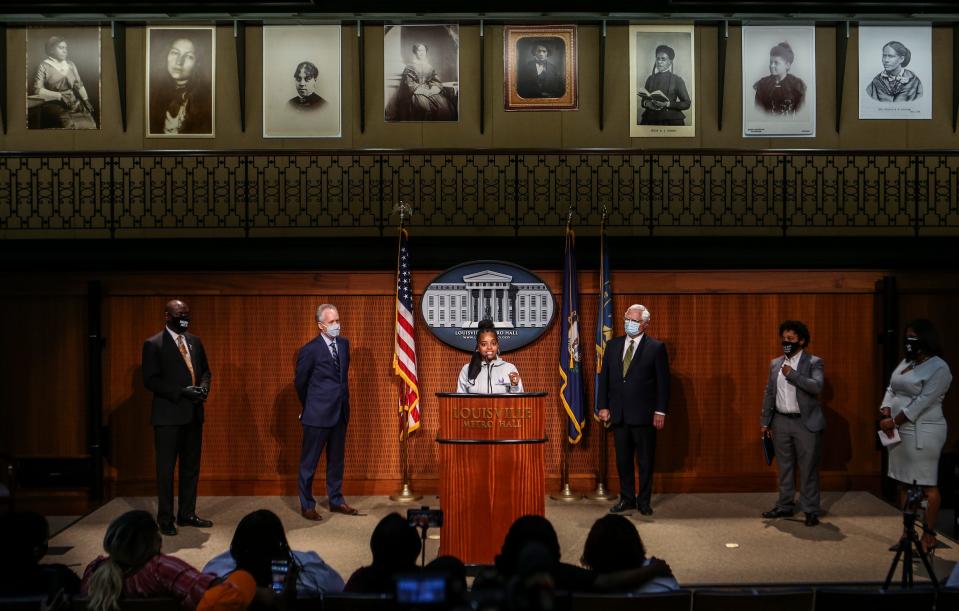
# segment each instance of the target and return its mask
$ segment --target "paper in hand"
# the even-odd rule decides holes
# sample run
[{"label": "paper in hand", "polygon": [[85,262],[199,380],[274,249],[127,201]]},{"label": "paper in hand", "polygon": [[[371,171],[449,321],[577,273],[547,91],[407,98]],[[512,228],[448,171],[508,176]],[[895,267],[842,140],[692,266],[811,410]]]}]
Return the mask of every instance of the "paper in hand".
[{"label": "paper in hand", "polygon": [[887,447],[895,444],[901,442],[901,438],[899,434],[898,428],[893,429],[894,434],[891,438],[887,436],[886,432],[880,429],[878,432],[879,439],[883,446]]}]

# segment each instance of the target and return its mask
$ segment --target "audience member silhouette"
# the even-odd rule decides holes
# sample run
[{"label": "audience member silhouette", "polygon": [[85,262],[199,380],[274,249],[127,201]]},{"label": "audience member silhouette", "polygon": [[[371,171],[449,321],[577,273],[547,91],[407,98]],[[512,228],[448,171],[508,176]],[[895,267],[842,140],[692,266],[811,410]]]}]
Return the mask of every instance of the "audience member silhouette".
[{"label": "audience member silhouette", "polygon": [[344,588],[346,592],[369,593],[395,593],[394,576],[400,573],[417,571],[417,561],[421,548],[420,538],[415,529],[398,513],[394,512],[383,518],[376,526],[371,536],[370,543],[373,559],[371,565],[359,568],[351,575]]},{"label": "audience member silhouette", "polygon": [[77,594],[80,588],[80,580],[72,570],[61,564],[40,564],[48,549],[49,525],[45,517],[34,512],[16,512],[0,516],[0,596],[19,596],[42,595],[51,596],[62,590],[66,594]]},{"label": "audience member silhouette", "polygon": [[217,555],[204,566],[203,572],[223,577],[238,569],[246,570],[252,574],[258,587],[269,587],[272,582],[272,563],[277,560],[285,560],[289,568],[288,580],[295,580],[297,595],[301,597],[317,597],[327,593],[343,591],[344,583],[341,576],[314,551],[291,551],[281,519],[270,510],[260,509],[245,516],[237,525],[229,550]]},{"label": "audience member silhouette", "polygon": [[[541,545],[545,550],[545,558],[549,565],[549,573],[557,587],[571,592],[584,591],[617,592],[638,588],[653,578],[672,574],[668,566],[663,560],[651,559],[645,566],[629,568],[608,573],[602,573],[561,562],[561,550],[555,530],[550,522],[542,516],[528,515],[517,519],[510,528],[506,536],[500,553],[495,560],[496,568],[507,583],[518,574],[520,555],[528,545],[535,543]],[[530,552],[533,559],[543,560],[538,553]]]},{"label": "audience member silhouette", "polygon": [[[601,574],[607,574],[631,570],[646,566],[653,560],[646,557],[646,551],[638,531],[633,523],[622,515],[610,514],[597,520],[593,525],[585,542],[581,561],[583,565]],[[660,592],[676,590],[680,587],[673,576],[656,576],[638,587],[626,587],[623,591],[644,592]]]},{"label": "audience member silhouette", "polygon": [[160,553],[162,540],[157,523],[149,512],[133,509],[110,522],[103,540],[103,548],[109,556],[99,556],[86,567],[81,584],[81,591],[89,595],[88,611],[119,611],[120,597],[171,597],[179,601],[182,609],[194,609],[218,577],[202,573],[179,558]]}]

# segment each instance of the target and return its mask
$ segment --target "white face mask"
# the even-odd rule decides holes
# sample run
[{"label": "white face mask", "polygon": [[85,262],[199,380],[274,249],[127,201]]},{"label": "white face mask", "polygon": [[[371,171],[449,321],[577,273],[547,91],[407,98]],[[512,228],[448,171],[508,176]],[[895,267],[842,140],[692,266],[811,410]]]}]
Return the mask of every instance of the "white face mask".
[{"label": "white face mask", "polygon": [[340,323],[331,323],[326,325],[326,329],[325,334],[332,338],[336,338],[340,333]]}]

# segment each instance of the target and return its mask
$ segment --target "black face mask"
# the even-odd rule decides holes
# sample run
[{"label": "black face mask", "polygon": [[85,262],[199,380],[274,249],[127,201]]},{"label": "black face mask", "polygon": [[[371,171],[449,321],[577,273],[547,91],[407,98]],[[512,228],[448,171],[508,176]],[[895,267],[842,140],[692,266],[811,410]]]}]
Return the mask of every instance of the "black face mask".
[{"label": "black face mask", "polygon": [[802,348],[801,344],[798,342],[789,342],[784,340],[782,341],[783,351],[785,355],[791,357],[798,353]]},{"label": "black face mask", "polygon": [[186,332],[189,326],[190,320],[188,316],[181,316],[179,317],[171,317],[167,323],[167,326],[174,332],[178,334],[182,334]]},{"label": "black face mask", "polygon": [[923,342],[917,337],[906,337],[903,344],[905,356],[910,360],[915,360],[924,350]]}]

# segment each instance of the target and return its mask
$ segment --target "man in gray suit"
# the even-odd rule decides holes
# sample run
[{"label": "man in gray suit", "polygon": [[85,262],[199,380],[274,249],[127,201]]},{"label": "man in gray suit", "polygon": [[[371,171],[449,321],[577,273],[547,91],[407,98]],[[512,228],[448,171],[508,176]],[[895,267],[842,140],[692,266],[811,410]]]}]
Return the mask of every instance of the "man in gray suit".
[{"label": "man in gray suit", "polygon": [[761,431],[763,436],[772,438],[779,472],[779,498],[774,508],[761,514],[765,518],[791,517],[795,512],[795,468],[799,468],[801,485],[800,506],[805,515],[805,526],[814,526],[819,523],[820,499],[818,464],[821,451],[821,434],[825,427],[825,420],[818,396],[823,386],[823,360],[805,351],[810,341],[810,335],[807,327],[802,321],[786,320],[779,327],[784,355],[772,360],[762,408]]}]

